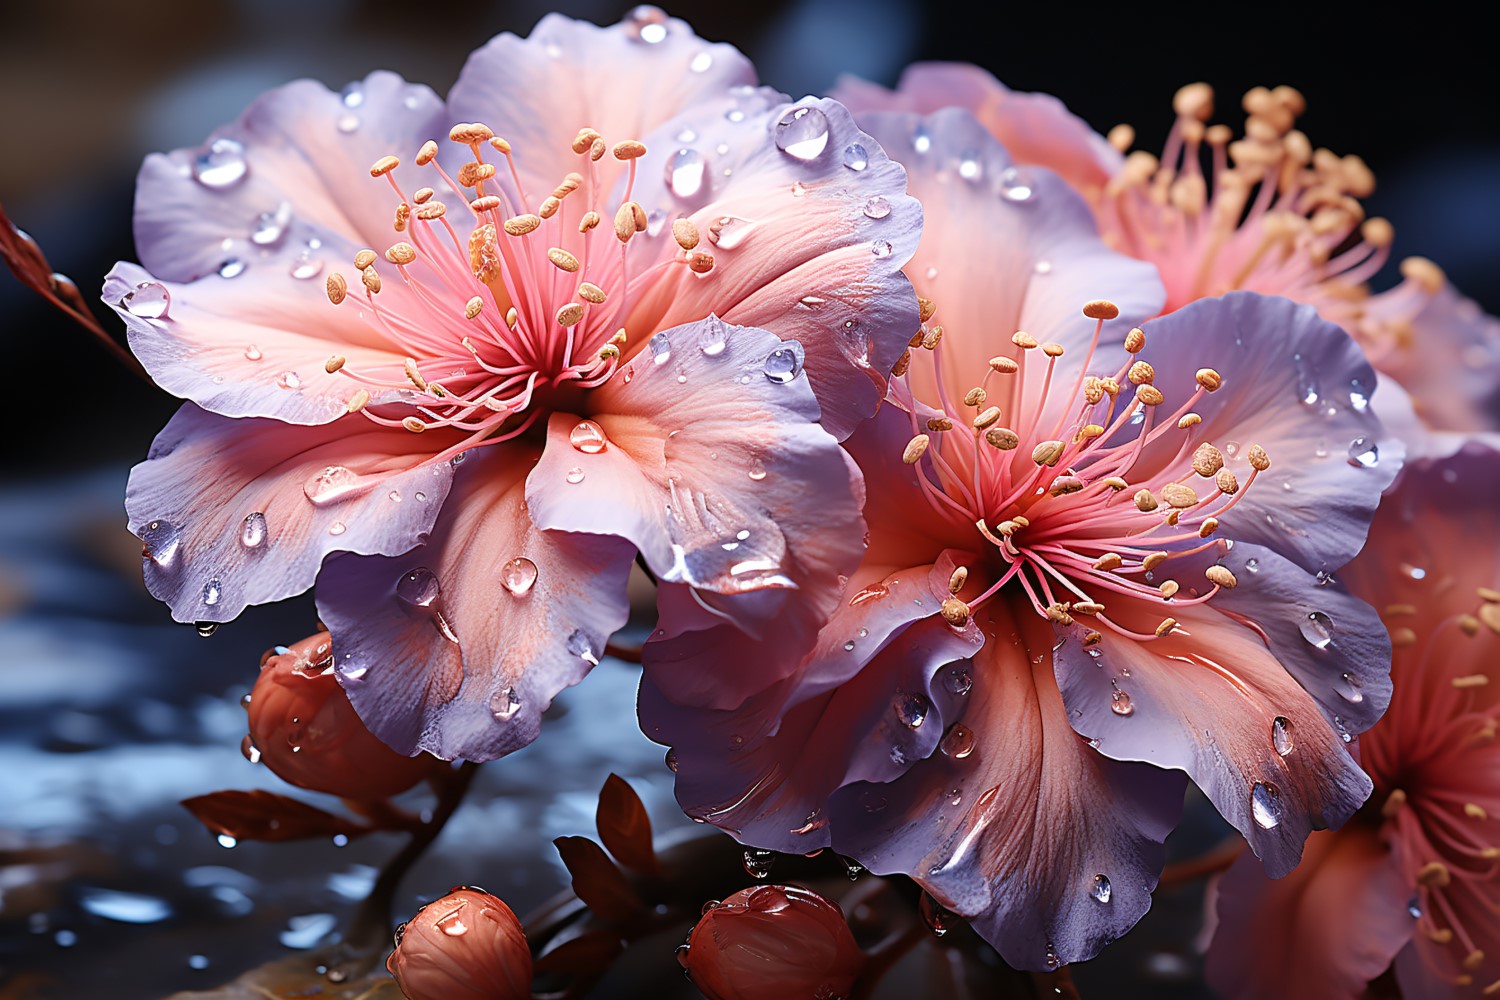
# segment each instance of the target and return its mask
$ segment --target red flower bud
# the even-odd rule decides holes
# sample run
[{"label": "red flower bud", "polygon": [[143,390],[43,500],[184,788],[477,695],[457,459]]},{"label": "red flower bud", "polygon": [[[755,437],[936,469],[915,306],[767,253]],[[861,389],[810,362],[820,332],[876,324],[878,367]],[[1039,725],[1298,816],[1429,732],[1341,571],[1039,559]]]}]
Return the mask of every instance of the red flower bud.
[{"label": "red flower bud", "polygon": [[741,890],[706,911],[692,931],[686,950],[679,950],[679,959],[697,988],[712,1000],[785,1000],[848,996],[865,960],[837,903],[805,888],[782,885],[760,885]]},{"label": "red flower bud", "polygon": [[329,633],[322,632],[293,645],[287,652],[267,657],[247,702],[250,733],[243,748],[247,757],[264,763],[281,778],[299,787],[364,801],[381,800],[407,790],[442,765],[428,754],[407,758],[390,749],[364,726],[335,678]]},{"label": "red flower bud", "polygon": [[396,932],[396,948],[385,963],[408,1000],[529,1000],[533,961],[520,923],[509,907],[499,898],[472,887],[463,887],[425,906]]}]

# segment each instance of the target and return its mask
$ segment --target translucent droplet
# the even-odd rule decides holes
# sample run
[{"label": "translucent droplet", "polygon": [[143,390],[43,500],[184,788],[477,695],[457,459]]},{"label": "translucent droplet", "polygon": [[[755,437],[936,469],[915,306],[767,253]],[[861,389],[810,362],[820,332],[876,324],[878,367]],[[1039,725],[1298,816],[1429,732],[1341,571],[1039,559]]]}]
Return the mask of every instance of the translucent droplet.
[{"label": "translucent droplet", "polygon": [[1252,574],[1257,574],[1259,571],[1259,565],[1258,560],[1251,558],[1245,564],[1245,569]]},{"label": "translucent droplet", "polygon": [[161,567],[169,567],[172,563],[180,543],[180,530],[176,525],[164,520],[152,520],[145,525],[139,536],[143,543],[143,555]]},{"label": "translucent droplet", "polygon": [[1043,259],[1037,261],[1034,267],[1035,274],[1046,275],[1051,273],[1053,269],[1052,261]]},{"label": "translucent droplet", "polygon": [[667,14],[659,8],[649,5],[641,5],[631,10],[624,19],[628,34],[631,38],[647,44],[656,45],[668,37]]},{"label": "translucent droplet", "polygon": [[957,696],[967,695],[973,686],[972,671],[966,662],[948,666],[944,676],[944,685],[949,692]]},{"label": "translucent droplet", "polygon": [[462,936],[467,933],[468,927],[462,920],[458,911],[437,921],[435,925],[441,932],[448,936],[457,937]]},{"label": "translucent droplet", "polygon": [[1298,400],[1305,406],[1311,407],[1317,405],[1320,399],[1320,389],[1315,376],[1308,368],[1300,354],[1294,354],[1293,361],[1296,380],[1295,390]]},{"label": "translucent droplet", "polygon": [[713,65],[713,58],[711,54],[705,51],[699,53],[693,57],[689,64],[690,71],[696,73],[702,73],[707,71]]},{"label": "translucent droplet", "polygon": [[281,202],[277,209],[273,211],[260,213],[250,237],[251,242],[259,246],[268,247],[278,244],[285,236],[293,214],[292,205],[288,202]]},{"label": "translucent droplet", "polygon": [[1340,677],[1338,691],[1341,696],[1352,704],[1361,704],[1365,698],[1362,691],[1362,684],[1358,677],[1351,673],[1343,672]]},{"label": "translucent droplet", "polygon": [[196,632],[202,638],[209,638],[213,636],[221,623],[215,622],[200,621],[195,623]]},{"label": "translucent droplet", "polygon": [[347,113],[342,115],[337,119],[336,126],[338,131],[344,134],[348,134],[352,133],[358,129],[360,125],[360,120],[358,116],[352,113]]},{"label": "translucent droplet", "polygon": [[762,481],[767,478],[767,471],[764,467],[762,460],[757,457],[751,460],[747,473],[748,478],[757,482]]},{"label": "translucent droplet", "polygon": [[1347,744],[1352,743],[1354,738],[1341,718],[1335,714],[1333,721],[1336,729],[1339,734],[1342,741]]},{"label": "translucent droplet", "polygon": [[410,606],[420,608],[430,608],[441,599],[441,587],[435,574],[427,567],[418,567],[400,577],[396,587],[396,596],[404,603]]},{"label": "translucent droplet", "polygon": [[851,640],[845,643],[843,647],[845,651],[849,651],[852,652],[856,647],[856,643]]},{"label": "translucent droplet", "polygon": [[1358,377],[1350,380],[1349,401],[1351,408],[1357,412],[1363,412],[1368,408],[1369,398],[1369,390]]},{"label": "translucent droplet", "polygon": [[698,342],[701,353],[709,357],[716,357],[722,353],[727,345],[727,339],[728,331],[726,325],[715,316],[711,315],[704,323],[700,332]]},{"label": "translucent droplet", "polygon": [[287,370],[279,374],[276,379],[276,385],[280,388],[286,390],[297,390],[301,388],[303,384],[297,372],[291,370]]},{"label": "translucent droplet", "polygon": [[1325,650],[1333,645],[1333,623],[1331,618],[1326,614],[1320,611],[1316,611],[1309,614],[1300,624],[1300,630],[1305,640],[1318,649]]},{"label": "translucent droplet", "polygon": [[999,191],[1002,198],[1013,203],[1026,203],[1032,201],[1036,194],[1035,181],[1029,172],[1021,167],[1011,166],[1002,171],[999,180]]},{"label": "translucent droplet", "polygon": [[942,937],[959,922],[960,918],[937,902],[929,893],[923,892],[919,904],[919,912],[923,920],[935,937]]},{"label": "translucent droplet", "polygon": [[216,270],[220,277],[227,279],[233,279],[244,273],[248,266],[242,259],[235,257],[229,257],[222,261]]},{"label": "translucent droplet", "polygon": [[757,879],[766,879],[771,872],[776,855],[774,851],[751,848],[746,848],[743,853],[743,866],[746,873]]},{"label": "translucent droplet", "polygon": [[924,695],[916,693],[909,694],[898,694],[894,704],[896,715],[901,722],[909,728],[914,730],[922,726],[931,708],[931,704]]},{"label": "translucent droplet", "polygon": [[1278,716],[1273,720],[1272,729],[1272,735],[1273,747],[1280,756],[1285,757],[1289,756],[1295,748],[1293,723],[1287,718]]},{"label": "translucent droplet", "polygon": [[1112,894],[1112,886],[1109,878],[1103,874],[1096,874],[1092,881],[1090,892],[1091,897],[1096,901],[1102,904],[1106,904],[1110,902]]},{"label": "translucent droplet", "polygon": [[1267,782],[1256,782],[1252,788],[1251,799],[1252,815],[1256,824],[1265,830],[1273,829],[1279,824],[1281,807],[1279,791],[1274,784]]},{"label": "translucent droplet", "polygon": [[362,84],[358,82],[351,82],[345,86],[341,92],[341,99],[344,105],[351,108],[360,106],[364,101],[364,94]]},{"label": "translucent droplet", "polygon": [[247,360],[254,361],[262,360],[263,354],[256,344],[250,344],[245,348],[244,355]]},{"label": "translucent droplet", "polygon": [[805,360],[805,352],[799,341],[789,340],[768,354],[764,361],[763,370],[767,380],[777,384],[785,384],[791,382],[802,373]]},{"label": "translucent droplet", "polygon": [[668,334],[664,332],[655,334],[648,342],[648,346],[655,364],[660,365],[664,364],[669,360],[671,351],[671,343]]},{"label": "translucent droplet", "polygon": [[953,759],[964,759],[971,755],[975,745],[975,738],[973,732],[967,727],[959,722],[950,727],[939,744],[940,751],[946,756]]},{"label": "translucent droplet", "polygon": [[254,743],[252,737],[248,734],[242,739],[241,748],[242,755],[251,763],[254,764],[259,763],[262,758],[261,752]]},{"label": "translucent droplet", "polygon": [[721,249],[732,249],[741,243],[753,227],[745,219],[735,216],[721,216],[710,224],[708,233],[710,242]]},{"label": "translucent droplet", "polygon": [[958,172],[963,179],[972,181],[978,179],[982,174],[982,167],[979,159],[980,153],[975,150],[965,150],[960,157]]},{"label": "translucent droplet", "polygon": [[584,480],[585,476],[584,470],[580,467],[574,466],[565,472],[565,481],[569,484],[575,485],[580,483]]},{"label": "translucent droplet", "polygon": [[123,306],[134,316],[150,319],[157,319],[166,316],[170,305],[170,295],[165,286],[157,282],[140,282],[124,297]]},{"label": "translucent droplet", "polygon": [[664,757],[664,764],[671,772],[676,773],[679,768],[679,764],[677,754],[675,748],[669,748]]},{"label": "translucent droplet", "polygon": [[217,579],[212,579],[205,584],[201,594],[202,603],[208,606],[213,606],[218,604],[222,596],[223,591],[221,581]]},{"label": "translucent droplet", "polygon": [[1129,694],[1123,690],[1115,689],[1111,695],[1111,709],[1114,714],[1124,717],[1132,716],[1134,709],[1133,703]]},{"label": "translucent droplet", "polygon": [[526,595],[538,580],[538,570],[536,564],[528,558],[516,557],[507,562],[501,569],[501,583],[509,593],[518,597]]},{"label": "translucent droplet", "polygon": [[893,251],[893,246],[889,241],[881,239],[874,241],[871,245],[871,251],[874,256],[878,258],[884,258],[890,256]]},{"label": "translucent droplet", "polygon": [[492,695],[489,702],[489,708],[494,718],[499,721],[506,721],[514,717],[519,710],[521,703],[518,697],[512,688],[502,688]]},{"label": "translucent droplet", "polygon": [[1044,962],[1045,969],[1052,970],[1057,969],[1061,964],[1060,958],[1053,943],[1049,942],[1045,945]]},{"label": "translucent droplet", "polygon": [[691,148],[681,148],[669,156],[664,167],[664,178],[670,190],[680,198],[689,198],[698,194],[703,186],[707,162],[701,153]]},{"label": "translucent droplet", "polygon": [[194,179],[206,187],[217,190],[229,189],[242,182],[248,171],[248,164],[244,155],[244,147],[234,139],[218,138],[198,150],[192,161],[191,168]]},{"label": "translucent droplet", "polygon": [[1347,451],[1348,463],[1352,466],[1358,468],[1373,468],[1378,464],[1379,458],[1378,445],[1370,438],[1361,436],[1355,438],[1350,444]]},{"label": "translucent droplet", "polygon": [[1417,896],[1413,896],[1409,901],[1407,905],[1407,913],[1414,919],[1420,919],[1423,915],[1419,900]]},{"label": "translucent droplet", "polygon": [[791,109],[777,121],[774,143],[782,152],[798,160],[811,161],[822,155],[828,144],[830,127],[826,115],[816,107],[802,106]]},{"label": "translucent droplet", "polygon": [[293,260],[289,269],[290,276],[298,280],[309,280],[318,276],[324,268],[324,261],[320,258],[313,257],[311,249],[305,248]]},{"label": "translucent droplet", "polygon": [[886,197],[879,195],[868,198],[863,207],[863,214],[870,219],[877,220],[883,219],[889,216],[891,212],[891,205]]},{"label": "translucent droplet", "polygon": [[227,834],[219,834],[216,839],[220,846],[227,849],[231,849],[235,847],[237,843],[236,838]]},{"label": "translucent droplet", "polygon": [[360,491],[359,477],[345,466],[327,466],[321,471],[308,479],[304,484],[304,494],[310,502],[318,506],[326,506],[343,500]]},{"label": "translucent droplet", "polygon": [[606,450],[608,444],[606,436],[600,427],[592,421],[585,420],[579,422],[570,432],[569,439],[570,443],[575,450],[585,454],[598,454]]},{"label": "translucent droplet", "polygon": [[858,143],[853,143],[845,147],[843,155],[843,164],[848,168],[855,171],[862,171],[867,168],[869,160],[866,148]]},{"label": "translucent droplet", "polygon": [[597,665],[599,661],[597,656],[587,635],[581,630],[574,630],[569,636],[565,644],[567,651],[573,655],[578,657],[591,665]]},{"label": "translucent droplet", "polygon": [[924,154],[930,151],[932,144],[931,136],[927,132],[924,125],[919,125],[913,135],[913,147],[916,153]]}]

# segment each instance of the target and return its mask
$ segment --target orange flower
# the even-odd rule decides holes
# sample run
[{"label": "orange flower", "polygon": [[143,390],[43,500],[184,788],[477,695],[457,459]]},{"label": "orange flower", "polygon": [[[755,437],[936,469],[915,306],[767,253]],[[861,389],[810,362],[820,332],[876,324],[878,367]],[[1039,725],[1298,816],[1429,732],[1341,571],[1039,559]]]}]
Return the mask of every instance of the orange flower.
[{"label": "orange flower", "polygon": [[396,931],[396,947],[385,964],[409,1000],[529,1000],[533,960],[520,923],[511,909],[500,899],[474,887],[460,887],[423,908]]}]

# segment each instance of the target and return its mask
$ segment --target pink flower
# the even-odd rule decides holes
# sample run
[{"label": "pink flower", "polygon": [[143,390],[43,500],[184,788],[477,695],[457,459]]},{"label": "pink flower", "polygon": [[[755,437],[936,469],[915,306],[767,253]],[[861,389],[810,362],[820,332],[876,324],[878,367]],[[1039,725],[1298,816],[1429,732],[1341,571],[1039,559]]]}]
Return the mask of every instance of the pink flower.
[{"label": "pink flower", "polygon": [[[1368,605],[1319,585],[1360,547],[1370,515],[1402,456],[1366,407],[1311,418],[1295,401],[1302,372],[1335,384],[1374,378],[1356,343],[1307,307],[1241,291],[1157,318],[1162,294],[1151,267],[1107,250],[1095,234],[1088,206],[1057,177],[1040,170],[1021,188],[1008,155],[966,111],[931,114],[869,114],[864,123],[906,167],[925,212],[926,237],[908,269],[924,302],[924,327],[897,368],[890,404],[847,442],[867,481],[868,550],[812,654],[784,655],[771,636],[730,645],[728,626],[702,621],[652,640],[640,702],[645,732],[675,749],[678,799],[689,812],[760,848],[799,853],[830,846],[880,873],[908,873],[945,906],[967,917],[1014,967],[1042,969],[1090,957],[1144,914],[1162,862],[1161,842],[1180,816],[1185,771],[1277,876],[1296,865],[1308,832],[1352,816],[1371,789],[1345,745],[1384,709],[1389,648]],[[684,683],[712,648],[722,672],[741,677],[762,660],[781,663],[779,682],[717,701],[684,696]]]},{"label": "pink flower", "polygon": [[[967,107],[1005,145],[1026,177],[1035,166],[1054,170],[1088,199],[1106,244],[1157,267],[1167,292],[1164,310],[1239,288],[1306,301],[1358,339],[1378,371],[1395,379],[1409,393],[1422,424],[1432,431],[1500,431],[1500,323],[1451,286],[1435,263],[1415,256],[1402,261],[1400,285],[1374,294],[1366,284],[1387,261],[1394,234],[1389,221],[1366,217],[1360,201],[1374,190],[1375,175],[1359,157],[1318,149],[1293,125],[1305,108],[1304,97],[1292,87],[1255,88],[1244,95],[1245,134],[1237,138],[1227,125],[1213,123],[1215,94],[1206,83],[1181,88],[1172,100],[1176,119],[1160,156],[1138,150],[1123,156],[1051,96],[1011,92],[978,66],[920,64],[908,68],[895,92],[858,80],[843,80],[835,94],[859,115],[882,110],[932,111],[949,106]],[[1309,409],[1343,405],[1352,396],[1367,400],[1371,387],[1308,383],[1303,398]],[[1134,144],[1134,129],[1123,124],[1110,131],[1109,143],[1124,151]],[[1406,407],[1389,391],[1383,405],[1396,420]]]},{"label": "pink flower", "polygon": [[306,80],[269,93],[199,149],[148,158],[140,177],[135,223],[144,268],[121,263],[106,281],[105,298],[127,322],[132,347],[161,386],[188,399],[132,475],[127,500],[131,529],[145,541],[147,586],[182,620],[220,621],[318,584],[319,609],[339,652],[337,675],[362,719],[397,751],[488,760],[530,742],[553,695],[587,673],[626,614],[625,578],[637,550],[654,573],[753,629],[770,620],[810,642],[836,600],[837,580],[857,563],[859,485],[836,442],[878,406],[889,370],[919,320],[903,266],[917,242],[921,209],[905,192],[905,175],[836,103],[755,89],[753,69],[731,46],[706,43],[652,7],[609,29],[549,15],[526,40],[502,34],[471,57],[446,105],[427,89],[378,72],[336,94]]},{"label": "pink flower", "polygon": [[1243,858],[1221,880],[1217,896],[1218,926],[1208,957],[1208,980],[1228,998],[1302,994],[1329,998],[1365,996],[1365,986],[1391,966],[1404,997],[1492,996],[1500,991],[1500,800],[1500,703],[1494,677],[1500,641],[1500,519],[1492,498],[1500,478],[1500,452],[1472,443],[1452,457],[1410,465],[1375,517],[1367,546],[1338,578],[1354,594],[1380,608],[1392,640],[1394,697],[1384,718],[1360,738],[1361,762],[1375,783],[1369,803],[1342,829],[1314,834],[1302,864],[1282,881],[1270,882]]},{"label": "pink flower", "polygon": [[358,800],[381,800],[405,791],[444,765],[425,754],[409,757],[396,753],[374,736],[359,719],[334,676],[334,657],[328,632],[321,632],[266,658],[247,702],[249,734],[243,747],[248,758],[265,764],[282,779],[300,787]]},{"label": "pink flower", "polygon": [[866,958],[857,945],[838,904],[806,888],[786,885],[757,885],[739,891],[707,909],[692,931],[687,948],[679,950],[678,957],[694,985],[710,1000],[777,1000],[848,996]]},{"label": "pink flower", "polygon": [[472,887],[462,887],[425,906],[396,931],[396,948],[385,963],[407,1000],[527,1000],[531,995],[532,957],[520,923],[511,909],[499,898]]}]

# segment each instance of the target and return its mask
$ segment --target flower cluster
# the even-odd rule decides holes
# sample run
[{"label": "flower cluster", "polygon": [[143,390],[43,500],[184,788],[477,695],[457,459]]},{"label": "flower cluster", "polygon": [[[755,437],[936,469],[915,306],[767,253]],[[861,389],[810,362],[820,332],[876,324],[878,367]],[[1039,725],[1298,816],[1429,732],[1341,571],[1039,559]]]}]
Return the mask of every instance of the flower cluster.
[{"label": "flower cluster", "polygon": [[[131,475],[126,502],[151,591],[182,621],[218,622],[313,586],[326,633],[268,661],[250,705],[253,740],[290,782],[363,800],[408,789],[439,759],[493,760],[535,740],[551,699],[594,667],[627,615],[626,578],[637,560],[656,585],[657,622],[641,653],[640,726],[668,751],[682,809],[754,849],[806,855],[829,847],[879,875],[907,875],[1020,969],[1046,971],[1094,956],[1146,913],[1191,781],[1249,847],[1221,885],[1210,970],[1225,989],[1253,996],[1309,965],[1307,933],[1334,933],[1321,901],[1356,884],[1366,930],[1327,945],[1323,995],[1355,995],[1391,965],[1408,995],[1496,980],[1496,706],[1487,686],[1500,619],[1500,540],[1487,505],[1500,465],[1464,436],[1500,428],[1500,327],[1417,257],[1390,291],[1369,289],[1396,240],[1390,223],[1364,214],[1374,175],[1361,159],[1316,148],[1295,126],[1305,99],[1288,86],[1245,94],[1243,135],[1216,121],[1207,85],[1183,87],[1162,154],[1137,151],[1128,125],[1101,137],[1050,96],[1014,93],[974,66],[913,66],[894,91],[851,79],[830,98],[791,99],[761,86],[743,56],[649,7],[606,29],[550,15],[525,39],[504,34],[473,54],[448,99],[382,72],[335,93],[305,81],[272,92],[198,148],[150,158],[140,174],[135,223],[142,266],[119,264],[104,287],[151,377],[186,402]],[[705,913],[683,964],[710,996],[765,996],[781,980],[844,995],[865,963],[835,903],[795,886],[760,886]],[[414,917],[389,965],[408,995],[524,995],[532,963],[514,916],[494,897],[462,889]]]}]

